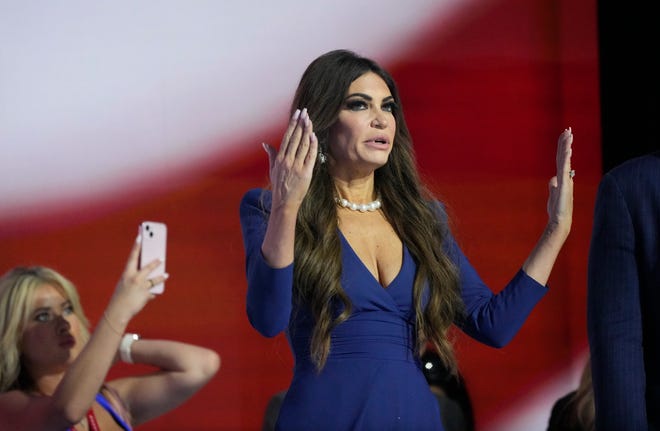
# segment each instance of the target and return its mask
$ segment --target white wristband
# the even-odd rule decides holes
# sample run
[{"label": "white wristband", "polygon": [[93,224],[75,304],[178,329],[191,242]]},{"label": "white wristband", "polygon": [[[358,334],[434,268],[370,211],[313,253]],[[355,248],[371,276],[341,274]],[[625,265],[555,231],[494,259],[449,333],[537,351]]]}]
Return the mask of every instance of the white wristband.
[{"label": "white wristband", "polygon": [[131,355],[131,347],[134,342],[140,339],[140,335],[133,333],[128,333],[123,336],[119,348],[120,357],[123,362],[132,364],[133,362]]}]

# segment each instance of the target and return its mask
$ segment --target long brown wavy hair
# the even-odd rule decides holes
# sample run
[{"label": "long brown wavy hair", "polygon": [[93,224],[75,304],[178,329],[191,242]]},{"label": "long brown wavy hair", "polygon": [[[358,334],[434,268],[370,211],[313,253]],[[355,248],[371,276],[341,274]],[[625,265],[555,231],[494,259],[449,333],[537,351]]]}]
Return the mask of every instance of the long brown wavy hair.
[{"label": "long brown wavy hair", "polygon": [[[443,249],[442,245],[447,233],[447,221],[442,210],[419,178],[410,134],[406,125],[396,84],[390,74],[372,60],[346,50],[335,50],[320,56],[311,63],[303,74],[291,106],[291,114],[297,109],[307,108],[322,150],[327,150],[329,130],[336,120],[351,83],[366,72],[374,72],[386,82],[396,104],[393,114],[396,121],[396,131],[393,148],[387,163],[375,172],[375,187],[383,202],[382,211],[418,264],[418,268],[413,290],[416,322],[417,353],[428,343],[432,343],[442,359],[453,372],[457,369],[452,347],[446,332],[462,308],[456,268]],[[323,367],[330,351],[330,336],[332,329],[350,317],[351,303],[340,283],[342,273],[337,210],[334,200],[334,183],[326,164],[316,163],[310,187],[302,203],[298,214],[295,241],[294,294],[298,303],[308,306],[315,320],[310,349],[312,359],[319,370]]]}]

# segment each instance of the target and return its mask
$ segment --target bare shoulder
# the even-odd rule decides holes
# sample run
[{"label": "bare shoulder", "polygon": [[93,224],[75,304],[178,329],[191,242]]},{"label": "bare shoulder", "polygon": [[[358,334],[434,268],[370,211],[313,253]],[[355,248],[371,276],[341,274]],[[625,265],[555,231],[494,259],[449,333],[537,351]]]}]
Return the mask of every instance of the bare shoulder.
[{"label": "bare shoulder", "polygon": [[34,396],[31,396],[22,391],[16,390],[12,390],[4,393],[0,393],[0,417],[22,411],[29,407],[30,403],[36,401]]},{"label": "bare shoulder", "polygon": [[0,423],[4,429],[19,430],[44,430],[43,426],[49,422],[48,418],[51,411],[50,397],[31,395],[19,390],[8,391],[0,394]]}]

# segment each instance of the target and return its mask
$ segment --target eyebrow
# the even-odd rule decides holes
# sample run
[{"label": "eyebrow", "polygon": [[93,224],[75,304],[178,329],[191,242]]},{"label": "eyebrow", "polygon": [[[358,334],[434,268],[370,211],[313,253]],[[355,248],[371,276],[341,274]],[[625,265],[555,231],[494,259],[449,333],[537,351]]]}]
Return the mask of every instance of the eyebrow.
[{"label": "eyebrow", "polygon": [[[373,97],[363,93],[352,93],[346,97],[346,101],[347,100],[354,97],[360,97],[368,101],[372,101]],[[392,95],[385,97],[382,102],[389,102],[390,100],[394,100],[394,97]]]}]

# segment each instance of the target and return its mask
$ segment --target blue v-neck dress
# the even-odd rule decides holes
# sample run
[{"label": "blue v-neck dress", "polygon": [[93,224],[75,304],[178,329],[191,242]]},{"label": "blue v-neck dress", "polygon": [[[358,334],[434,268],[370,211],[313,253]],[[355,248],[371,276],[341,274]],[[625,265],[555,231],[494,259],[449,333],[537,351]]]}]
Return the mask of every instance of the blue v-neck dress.
[{"label": "blue v-neck dress", "polygon": [[[358,257],[341,233],[342,287],[352,302],[352,313],[348,320],[336,327],[332,332],[330,353],[324,368],[318,373],[310,359],[310,341],[314,320],[304,307],[294,307],[292,300],[293,264],[277,270],[268,266],[261,253],[270,207],[270,192],[254,188],[246,193],[241,203],[240,214],[246,256],[247,290],[247,314],[252,326],[265,336],[274,336],[285,330],[295,359],[294,375],[281,408],[276,428],[280,430],[389,430],[442,431],[442,427],[437,400],[430,391],[414,351],[416,344],[413,287],[417,266],[408,249],[404,245],[402,267],[393,281],[384,289]],[[462,297],[467,315],[455,323],[470,336],[491,346],[502,347],[513,337],[547,289],[520,271],[497,296],[484,284],[454,241],[449,237],[444,249],[459,268]]]}]

